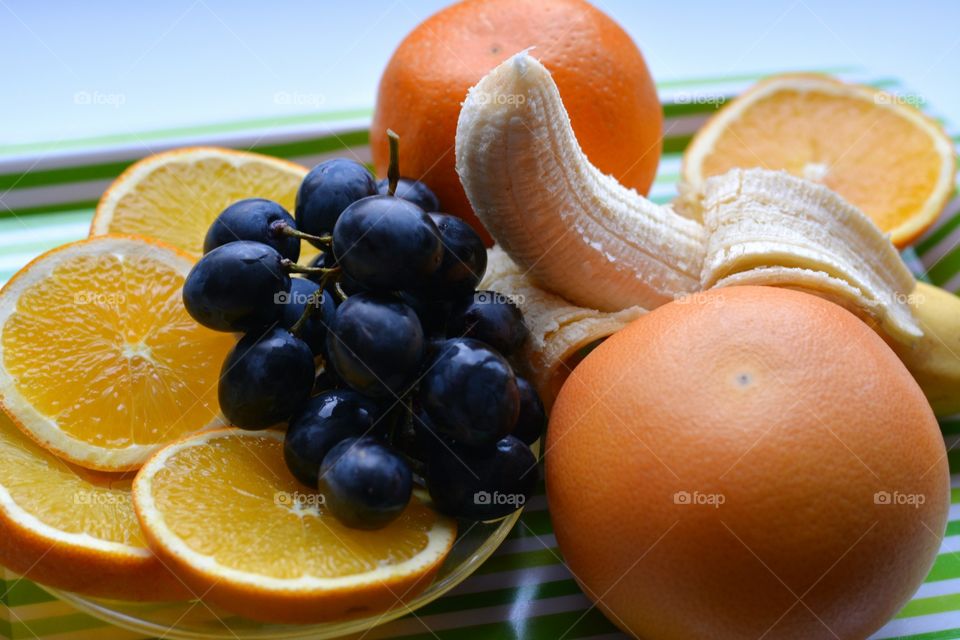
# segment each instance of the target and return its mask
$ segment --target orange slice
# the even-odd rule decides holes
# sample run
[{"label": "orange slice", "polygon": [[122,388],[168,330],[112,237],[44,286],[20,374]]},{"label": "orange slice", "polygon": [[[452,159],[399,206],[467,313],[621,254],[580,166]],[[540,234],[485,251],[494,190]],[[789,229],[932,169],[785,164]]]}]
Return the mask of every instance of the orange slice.
[{"label": "orange slice", "polygon": [[80,466],[107,471],[124,471],[137,468],[154,450],[184,434],[223,424],[216,395],[220,366],[236,338],[203,328],[188,316],[181,302],[181,285],[193,262],[190,257],[158,242],[135,237],[105,236],[64,245],[37,258],[14,276],[0,292],[0,401],[23,431],[44,447]]},{"label": "orange slice", "polygon": [[341,524],[323,507],[322,497],[307,490],[292,477],[283,460],[283,434],[275,431],[248,432],[232,428],[193,435],[166,447],[150,459],[136,476],[133,487],[134,504],[150,546],[204,599],[234,613],[267,621],[290,623],[316,622],[368,615],[399,607],[426,587],[450,550],[456,535],[455,522],[432,511],[416,495],[401,516],[380,531],[353,530]]},{"label": "orange slice", "polygon": [[[90,231],[91,236],[113,233],[142,235],[164,241],[196,257],[202,255],[203,240],[209,227],[217,215],[230,204],[244,198],[261,197],[277,201],[293,215],[296,193],[307,169],[295,163],[265,155],[215,147],[191,147],[173,150],[149,156],[127,168],[103,195],[97,207]],[[318,253],[309,243],[302,243],[301,261],[305,262]]]},{"label": "orange slice", "polygon": [[134,512],[130,494],[131,478],[86,470],[66,463],[38,446],[17,429],[6,414],[0,412],[0,511],[0,563],[15,572],[47,585],[88,595],[129,600],[170,600],[188,597],[189,593],[183,584],[169,572],[147,547]]},{"label": "orange slice", "polygon": [[782,169],[800,177],[825,184],[865,212],[900,248],[909,244],[936,220],[954,189],[955,163],[953,144],[940,125],[900,97],[865,86],[849,84],[818,74],[785,74],[764,80],[722,108],[697,132],[684,155],[681,179],[688,184],[699,188],[706,178],[724,173],[733,168]]}]

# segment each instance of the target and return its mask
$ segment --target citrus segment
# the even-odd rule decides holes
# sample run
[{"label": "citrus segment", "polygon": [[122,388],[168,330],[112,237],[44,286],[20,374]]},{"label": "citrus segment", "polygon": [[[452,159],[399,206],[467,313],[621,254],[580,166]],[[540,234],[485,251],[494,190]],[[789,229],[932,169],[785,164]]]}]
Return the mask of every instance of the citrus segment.
[{"label": "citrus segment", "polygon": [[187,590],[147,548],[134,512],[130,495],[131,477],[92,471],[71,465],[44,450],[19,431],[6,414],[0,412],[0,519],[0,563],[14,571],[46,585],[96,596],[137,600],[169,600],[188,596]]},{"label": "citrus segment", "polygon": [[254,432],[225,429],[195,435],[168,446],[148,461],[134,481],[134,503],[150,544],[190,584],[212,602],[231,612],[278,622],[309,622],[370,614],[398,606],[425,588],[453,543],[456,523],[437,514],[415,496],[404,513],[385,528],[372,531],[351,529],[338,522],[324,507],[322,497],[299,484],[288,471],[282,456],[283,433],[272,431]]},{"label": "citrus segment", "polygon": [[160,444],[221,421],[215,393],[220,365],[235,338],[200,327],[185,313],[180,300],[181,286],[193,260],[159,243],[131,237],[105,236],[66,245],[41,256],[13,277],[0,293],[0,398],[21,428],[44,446],[78,465],[110,471],[135,469]]},{"label": "citrus segment", "polygon": [[720,175],[733,168],[783,169],[799,177],[823,183],[860,208],[901,247],[911,242],[937,218],[953,189],[955,168],[953,145],[940,126],[902,98],[868,87],[843,83],[830,77],[811,74],[787,74],[766,79],[723,108],[695,135],[684,157],[683,181],[697,186],[710,176]]},{"label": "citrus segment", "polygon": [[[101,197],[91,227],[90,236],[112,233],[143,235],[164,241],[196,257],[202,256],[204,236],[215,217],[229,205],[243,198],[259,197],[276,201],[293,214],[297,189],[307,171],[304,167],[288,161],[260,154],[215,147],[192,147],[173,150],[149,156],[129,167]],[[303,242],[301,259],[305,261],[318,253],[311,245]]]}]

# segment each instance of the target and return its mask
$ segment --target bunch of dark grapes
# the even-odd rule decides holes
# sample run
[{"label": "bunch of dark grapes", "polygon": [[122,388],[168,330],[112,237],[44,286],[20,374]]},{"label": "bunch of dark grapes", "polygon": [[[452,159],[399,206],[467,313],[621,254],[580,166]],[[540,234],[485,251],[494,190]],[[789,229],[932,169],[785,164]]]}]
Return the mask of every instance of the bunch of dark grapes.
[{"label": "bunch of dark grapes", "polygon": [[[184,281],[183,302],[194,320],[215,330],[244,333],[223,364],[219,388],[220,409],[231,424],[253,430],[287,425],[284,453],[288,467],[300,482],[322,492],[327,508],[342,522],[357,528],[382,528],[405,509],[415,484],[425,485],[438,511],[470,520],[491,520],[507,515],[526,503],[538,480],[537,460],[529,447],[540,437],[546,422],[544,407],[530,383],[513,371],[529,333],[517,304],[497,292],[476,290],[486,270],[487,253],[480,236],[463,220],[440,212],[438,199],[424,183],[398,176],[398,139],[391,133],[391,164],[387,179],[377,182],[364,165],[344,158],[321,162],[306,175],[298,191],[294,217],[273,201],[252,198],[234,203],[218,216],[205,238],[204,254]],[[301,238],[322,251],[307,267],[298,265]]]}]

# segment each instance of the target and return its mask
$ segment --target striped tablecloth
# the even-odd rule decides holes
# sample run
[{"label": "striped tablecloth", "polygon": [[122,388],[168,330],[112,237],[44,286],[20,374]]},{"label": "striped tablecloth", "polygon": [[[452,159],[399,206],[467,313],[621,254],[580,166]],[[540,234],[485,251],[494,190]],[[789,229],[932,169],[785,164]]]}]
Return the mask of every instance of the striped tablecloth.
[{"label": "striped tablecloth", "polygon": [[[214,144],[242,148],[283,157],[309,166],[348,147],[361,158],[367,158],[369,111],[359,111],[184,128],[40,145],[0,146],[0,281],[4,281],[34,256],[61,243],[85,237],[97,198],[113,179],[132,162],[145,155],[181,145]],[[543,492],[532,500],[508,540],[477,573],[445,597],[418,611],[416,617],[406,617],[377,629],[366,638],[444,639],[503,638],[537,639],[623,637],[585,598],[560,559]],[[949,453],[954,488],[947,534],[933,569],[911,602],[873,638],[960,639],[960,451]],[[37,585],[0,570],[0,637],[68,640],[87,636],[104,640],[140,637],[80,613],[52,597]],[[658,85],[666,116],[664,155],[651,197],[660,203],[674,198],[681,154],[693,133],[724,100],[757,80],[757,74],[732,77],[688,79]],[[916,273],[954,292],[960,287],[960,202],[955,195],[942,219],[905,255]],[[896,80],[869,75],[854,69],[829,69],[840,76],[909,95]],[[942,422],[948,449],[960,441],[959,419]],[[957,142],[957,130],[948,128]]]}]

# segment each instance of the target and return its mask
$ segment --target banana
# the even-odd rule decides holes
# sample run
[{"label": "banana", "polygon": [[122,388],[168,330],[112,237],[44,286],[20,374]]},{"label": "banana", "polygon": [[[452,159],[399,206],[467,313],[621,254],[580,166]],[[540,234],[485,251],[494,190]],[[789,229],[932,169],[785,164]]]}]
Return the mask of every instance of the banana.
[{"label": "banana", "polygon": [[923,335],[905,300],[916,284],[891,243],[863,213],[826,188],[782,173],[756,169],[735,171],[706,181],[702,192],[686,193],[672,205],[657,205],[593,167],[579,147],[556,86],[546,68],[524,51],[496,67],[469,91],[460,113],[456,138],[456,169],[477,216],[530,281],[581,307],[612,313],[632,307],[652,309],[673,299],[711,287],[750,283],[791,287],[826,296],[845,305],[898,342],[911,343]]},{"label": "banana", "polygon": [[892,347],[922,388],[936,415],[945,416],[960,413],[960,297],[942,289],[923,282],[918,282],[916,288],[908,298],[908,302],[924,334],[920,340],[913,344],[891,343]]},{"label": "banana", "polygon": [[522,267],[534,281],[578,305],[611,312],[637,305],[653,309],[680,294],[698,291],[706,237],[703,225],[676,215],[670,207],[654,204],[593,167],[579,147],[556,86],[545,68],[524,52],[499,65],[470,90],[460,113],[456,138],[456,166],[462,184],[478,217],[516,263]]},{"label": "banana", "polygon": [[834,300],[874,324],[897,341],[909,343],[923,335],[903,295],[914,290],[915,279],[889,241],[866,215],[828,188],[779,172],[735,169],[706,181],[701,215],[708,234],[707,248],[701,279],[702,288],[740,284],[776,285],[800,289]]},{"label": "banana", "polygon": [[563,383],[586,349],[619,330],[646,312],[643,308],[635,306],[614,312],[605,312],[573,305],[562,298],[535,285],[519,266],[513,262],[502,248],[495,246],[488,251],[488,267],[480,288],[498,291],[511,297],[522,310],[525,323],[530,331],[530,340],[526,343],[524,361],[529,363],[531,379],[548,409]]}]

